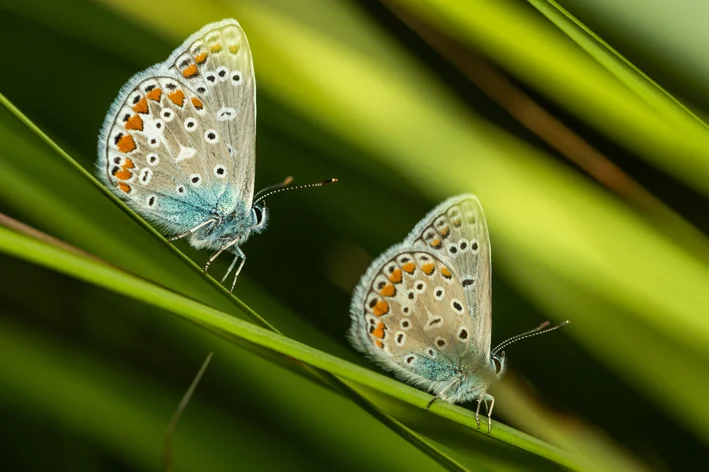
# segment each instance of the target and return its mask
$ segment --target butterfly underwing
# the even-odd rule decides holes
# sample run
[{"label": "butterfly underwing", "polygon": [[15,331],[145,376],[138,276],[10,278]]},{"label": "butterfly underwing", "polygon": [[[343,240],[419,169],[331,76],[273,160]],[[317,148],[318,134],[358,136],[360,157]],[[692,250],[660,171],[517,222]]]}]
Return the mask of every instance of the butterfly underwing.
[{"label": "butterfly underwing", "polygon": [[490,430],[494,398],[487,392],[491,383],[502,376],[506,369],[505,347],[512,342],[556,329],[565,323],[549,328],[548,323],[510,339],[491,350],[491,249],[486,219],[477,197],[468,194],[450,198],[431,211],[402,242],[388,249],[372,263],[355,288],[350,308],[351,322],[349,337],[355,348],[401,380],[431,392],[438,398],[453,403],[475,400],[479,403],[475,415],[478,426],[480,404],[485,402],[488,412],[488,426]]},{"label": "butterfly underwing", "polygon": [[[283,189],[291,180],[263,189],[254,195],[256,116],[256,85],[251,51],[244,31],[236,20],[226,19],[205,26],[191,36],[164,61],[134,75],[122,88],[107,114],[99,136],[97,172],[104,183],[133,209],[175,240],[185,237],[194,248],[215,251],[204,266],[205,272],[220,253],[227,250],[236,256],[221,282],[236,268],[232,290],[245,261],[245,255],[241,248],[251,234],[258,234],[267,227],[268,213],[264,198]],[[288,189],[322,186],[337,181],[332,180]]]}]

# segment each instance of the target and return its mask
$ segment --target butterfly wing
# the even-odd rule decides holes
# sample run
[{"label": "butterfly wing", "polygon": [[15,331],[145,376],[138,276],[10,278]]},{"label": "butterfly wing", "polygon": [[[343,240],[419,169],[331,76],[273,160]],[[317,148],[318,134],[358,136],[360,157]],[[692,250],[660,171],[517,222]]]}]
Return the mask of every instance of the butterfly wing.
[{"label": "butterfly wing", "polygon": [[415,249],[406,242],[391,248],[374,261],[360,281],[355,291],[350,309],[352,324],[349,335],[352,342],[357,349],[369,356],[382,367],[395,373],[400,379],[437,393],[461,374],[461,359],[469,350],[475,329],[472,314],[465,302],[466,294],[460,280],[447,262],[427,249]]},{"label": "butterfly wing", "polygon": [[107,114],[99,139],[99,174],[106,184],[144,216],[172,232],[183,232],[209,219],[214,211],[229,215],[240,205],[250,208],[253,196],[255,157],[255,81],[251,54],[245,34],[235,20],[224,20],[206,26],[186,40],[168,59],[136,75],[127,82]]},{"label": "butterfly wing", "polygon": [[450,266],[460,282],[465,294],[466,305],[472,319],[471,341],[476,355],[482,360],[487,361],[490,357],[491,327],[491,248],[486,220],[481,206],[476,196],[471,193],[450,198],[436,207],[421,220],[407,237],[405,242],[414,248],[429,251]]},{"label": "butterfly wing", "polygon": [[465,293],[465,300],[473,322],[472,342],[477,355],[483,360],[490,359],[490,338],[492,330],[492,269],[490,253],[490,238],[483,210],[477,197],[471,193],[450,198],[433,209],[416,226],[406,238],[406,242],[415,248],[430,251],[449,265],[459,279]]}]

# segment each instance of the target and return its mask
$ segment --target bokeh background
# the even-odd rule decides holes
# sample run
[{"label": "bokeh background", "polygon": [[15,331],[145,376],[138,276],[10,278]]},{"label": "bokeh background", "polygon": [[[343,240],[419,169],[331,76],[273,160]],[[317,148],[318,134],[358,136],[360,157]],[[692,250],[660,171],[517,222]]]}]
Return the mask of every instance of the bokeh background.
[{"label": "bokeh background", "polygon": [[[612,0],[381,0],[23,1],[1,0],[0,44],[4,44],[0,91],[0,211],[8,217],[0,228],[0,417],[2,470],[143,471],[160,470],[168,421],[208,352],[215,356],[176,428],[172,448],[173,470],[694,470],[706,461],[709,436],[709,244],[706,212],[709,189],[709,130],[702,119],[709,109],[709,62],[706,57],[708,4],[694,0],[617,2]],[[258,85],[257,188],[293,175],[300,184],[338,176],[338,185],[270,198],[271,227],[243,247],[249,258],[232,297],[198,269],[208,255],[179,242],[175,250],[92,179],[98,129],[120,86],[137,71],[162,60],[193,31],[224,16],[239,19],[251,42]],[[430,397],[393,381],[356,353],[345,340],[350,292],[372,258],[402,238],[427,211],[447,197],[464,192],[477,193],[487,214],[493,247],[493,344],[545,321],[572,320],[564,330],[508,347],[509,375],[492,393],[497,397],[494,433],[477,432],[468,409],[442,405],[423,409]],[[227,262],[219,260],[211,273],[222,274]]]}]

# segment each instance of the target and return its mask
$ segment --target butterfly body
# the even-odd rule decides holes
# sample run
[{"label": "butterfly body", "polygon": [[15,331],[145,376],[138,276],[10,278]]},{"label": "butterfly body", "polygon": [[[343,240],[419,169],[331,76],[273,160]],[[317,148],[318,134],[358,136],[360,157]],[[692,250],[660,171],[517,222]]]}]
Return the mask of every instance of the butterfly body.
[{"label": "butterfly body", "polygon": [[189,243],[197,249],[203,249],[218,250],[238,238],[239,246],[247,241],[250,235],[262,232],[266,227],[265,222],[260,224],[255,214],[241,202],[237,202],[237,206],[225,210],[221,209],[217,206],[214,212],[209,215],[214,219],[214,223],[201,228],[190,235],[188,239]]},{"label": "butterfly body", "polygon": [[227,250],[243,258],[240,246],[253,234],[265,230],[267,214],[264,202],[254,202],[256,87],[251,52],[244,32],[236,20],[228,19],[207,25],[191,36],[163,62],[133,76],[123,87],[107,114],[99,137],[97,171],[104,183],[134,210],[174,238],[185,237],[196,248],[217,251],[215,255]]},{"label": "butterfly body", "polygon": [[487,403],[495,400],[487,393],[490,383],[503,374],[505,369],[505,355],[493,356],[490,345],[491,323],[491,280],[490,246],[487,225],[478,198],[469,194],[450,198],[431,211],[402,242],[388,249],[372,263],[355,290],[350,309],[352,324],[349,335],[354,346],[381,366],[402,380],[431,392],[441,399],[453,403],[474,400]]}]

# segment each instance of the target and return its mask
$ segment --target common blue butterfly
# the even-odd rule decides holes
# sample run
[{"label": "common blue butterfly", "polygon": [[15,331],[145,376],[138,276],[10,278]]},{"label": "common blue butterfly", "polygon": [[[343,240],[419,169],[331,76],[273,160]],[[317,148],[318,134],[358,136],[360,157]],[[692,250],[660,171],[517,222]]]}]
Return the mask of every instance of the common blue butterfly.
[{"label": "common blue butterfly", "polygon": [[[222,282],[241,260],[236,270],[232,290],[245,261],[245,255],[240,248],[251,234],[258,234],[265,229],[269,217],[264,198],[290,184],[290,179],[254,194],[256,117],[256,86],[251,51],[244,32],[236,20],[226,19],[205,26],[191,36],[163,62],[133,76],[122,88],[107,114],[99,137],[97,171],[102,181],[133,209],[175,240],[185,237],[194,248],[215,250],[206,264],[204,270],[225,250],[236,254]],[[327,185],[337,180],[332,180],[288,189]]]},{"label": "common blue butterfly", "polygon": [[469,194],[450,198],[431,211],[402,242],[388,249],[372,263],[355,288],[350,309],[352,324],[348,335],[354,346],[383,368],[393,372],[398,379],[435,394],[428,407],[438,398],[453,403],[477,400],[475,418],[479,429],[480,403],[486,403],[489,432],[494,399],[487,391],[493,381],[502,377],[507,368],[504,347],[519,340],[551,331],[565,325],[568,321],[549,328],[547,322],[532,330],[513,337],[491,350],[491,251],[487,225],[482,208],[476,196]]}]

